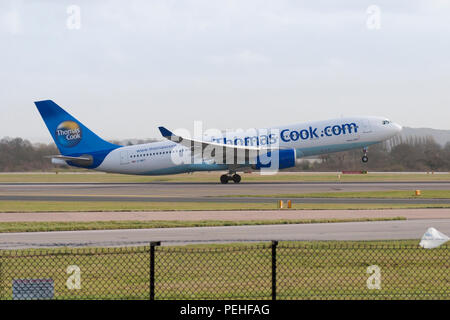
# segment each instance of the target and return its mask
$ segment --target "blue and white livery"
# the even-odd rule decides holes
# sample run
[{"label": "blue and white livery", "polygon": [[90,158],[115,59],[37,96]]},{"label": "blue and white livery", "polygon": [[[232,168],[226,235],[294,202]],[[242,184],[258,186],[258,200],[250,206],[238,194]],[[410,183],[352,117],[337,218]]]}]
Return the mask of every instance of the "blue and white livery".
[{"label": "blue and white livery", "polygon": [[356,117],[335,119],[244,131],[239,131],[209,135],[203,135],[198,139],[176,134],[163,127],[159,127],[161,134],[167,141],[128,146],[122,146],[110,143],[102,139],[51,100],[36,101],[35,103],[61,155],[52,156],[52,162],[112,173],[143,175],[157,175],[174,174],[198,171],[229,171],[220,177],[220,182],[225,183],[232,180],[238,184],[242,178],[236,172],[249,170],[274,171],[295,166],[296,159],[311,156],[360,148],[364,150],[363,162],[368,162],[367,147],[389,139],[401,131],[401,126],[385,118],[377,117]]}]

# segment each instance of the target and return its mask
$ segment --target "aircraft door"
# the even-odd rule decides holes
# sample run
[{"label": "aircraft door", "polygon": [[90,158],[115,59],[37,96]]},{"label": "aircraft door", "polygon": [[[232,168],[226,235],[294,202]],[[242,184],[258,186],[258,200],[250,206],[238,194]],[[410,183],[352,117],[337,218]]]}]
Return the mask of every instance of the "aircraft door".
[{"label": "aircraft door", "polygon": [[370,126],[370,121],[368,120],[362,120],[362,132],[364,133],[368,133],[372,132],[371,125]]},{"label": "aircraft door", "polygon": [[121,151],[120,154],[120,164],[122,165],[129,164],[129,158],[128,151]]}]

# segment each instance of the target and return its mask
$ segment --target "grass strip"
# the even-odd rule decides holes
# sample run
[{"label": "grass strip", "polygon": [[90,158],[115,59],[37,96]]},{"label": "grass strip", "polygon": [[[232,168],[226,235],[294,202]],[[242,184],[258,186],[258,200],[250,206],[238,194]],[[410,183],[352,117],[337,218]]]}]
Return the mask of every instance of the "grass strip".
[{"label": "grass strip", "polygon": [[[0,202],[0,213],[31,212],[120,212],[168,211],[206,211],[210,210],[219,211],[227,211],[234,210],[238,211],[247,210],[277,210],[277,203],[275,199],[273,203],[235,203],[219,202],[107,202],[85,201],[76,202],[68,201],[24,201],[6,200]],[[450,208],[450,204],[369,204],[321,203],[311,203],[303,204],[294,202],[292,210],[363,210],[386,209],[405,209],[428,208]]]},{"label": "grass strip", "polygon": [[235,195],[225,195],[221,197],[246,197],[269,198],[368,198],[401,199],[450,199],[450,190],[422,190],[420,196],[415,196],[415,190],[393,190],[389,191],[375,191],[353,192],[332,192],[310,193],[286,194],[277,194],[241,195],[243,194]]}]

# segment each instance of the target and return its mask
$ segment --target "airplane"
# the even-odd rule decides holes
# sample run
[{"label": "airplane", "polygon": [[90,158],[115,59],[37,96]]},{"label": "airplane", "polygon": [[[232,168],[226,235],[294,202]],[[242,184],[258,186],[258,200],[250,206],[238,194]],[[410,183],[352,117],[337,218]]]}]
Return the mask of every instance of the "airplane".
[{"label": "airplane", "polygon": [[290,125],[244,131],[232,131],[225,134],[220,131],[213,135],[202,134],[200,138],[192,138],[186,135],[177,135],[163,126],[158,127],[165,141],[127,146],[118,145],[105,141],[51,100],[35,101],[35,104],[61,154],[49,156],[54,164],[66,164],[71,166],[111,173],[142,175],[163,175],[185,173],[200,171],[229,171],[220,176],[220,183],[225,184],[231,181],[238,184],[242,177],[237,173],[254,170],[262,172],[276,172],[280,169],[294,167],[297,159],[308,156],[312,156],[354,149],[363,149],[362,163],[368,161],[368,146],[385,141],[396,135],[402,130],[402,126],[383,117],[352,117],[302,123]]}]

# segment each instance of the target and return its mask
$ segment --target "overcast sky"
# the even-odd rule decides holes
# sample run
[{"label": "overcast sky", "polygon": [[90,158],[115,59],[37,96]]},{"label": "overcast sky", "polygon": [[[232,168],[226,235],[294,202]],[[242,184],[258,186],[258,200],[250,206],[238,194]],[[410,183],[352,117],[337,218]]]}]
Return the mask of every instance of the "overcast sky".
[{"label": "overcast sky", "polygon": [[32,101],[52,99],[97,133],[108,139],[142,138],[159,137],[157,126],[192,129],[194,120],[203,120],[205,128],[238,128],[263,127],[352,115],[370,115],[385,116],[405,126],[450,129],[450,1],[438,0],[410,1],[376,1],[222,0],[185,1],[179,0],[105,1],[15,1],[1,0],[0,5],[0,136],[21,137],[46,143],[51,139]]}]

